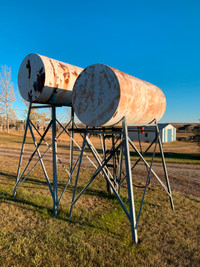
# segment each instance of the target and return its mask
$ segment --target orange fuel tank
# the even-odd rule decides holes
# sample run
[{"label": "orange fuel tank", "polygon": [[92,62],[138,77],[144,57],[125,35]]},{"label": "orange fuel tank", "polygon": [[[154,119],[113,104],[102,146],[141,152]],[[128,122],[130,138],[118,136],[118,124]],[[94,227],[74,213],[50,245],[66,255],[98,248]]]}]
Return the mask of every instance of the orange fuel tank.
[{"label": "orange fuel tank", "polygon": [[72,103],[75,113],[81,122],[89,126],[95,127],[96,126],[110,126],[118,124],[125,115],[128,124],[148,124],[154,119],[160,120],[165,112],[166,106],[166,99],[164,93],[157,86],[124,73],[114,68],[101,64],[95,64],[88,67],[81,72],[74,85],[72,97]]}]

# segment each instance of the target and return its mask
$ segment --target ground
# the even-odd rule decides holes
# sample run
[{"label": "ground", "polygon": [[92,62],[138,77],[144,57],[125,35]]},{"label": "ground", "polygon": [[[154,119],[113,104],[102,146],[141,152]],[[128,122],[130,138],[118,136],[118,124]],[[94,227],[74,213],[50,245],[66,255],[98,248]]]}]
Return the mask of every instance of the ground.
[{"label": "ground", "polygon": [[[60,203],[58,217],[53,217],[52,200],[41,167],[37,166],[17,191],[16,199],[12,198],[18,164],[22,138],[21,134],[0,134],[0,266],[48,266],[52,265],[59,266],[146,266],[198,266],[200,261],[199,251],[200,229],[200,197],[199,193],[200,185],[200,177],[199,148],[195,143],[177,142],[170,144],[164,144],[164,149],[166,153],[167,167],[174,201],[175,211],[171,209],[169,198],[153,176],[147,191],[138,228],[139,245],[132,245],[130,225],[128,220],[115,197],[107,193],[105,180],[99,175],[76,204],[71,219],[68,218],[75,177],[66,190]],[[85,158],[78,185],[78,193],[82,189],[94,171],[90,163]],[[140,163],[133,173],[133,182],[137,185],[144,185],[146,170]],[[69,140],[60,139],[59,144],[59,156],[67,166],[69,162],[69,152],[66,148],[69,144]],[[58,171],[59,196],[66,183],[67,176],[59,164]],[[134,186],[134,193],[137,215],[139,210],[143,189]],[[24,166],[33,149],[30,137],[25,148]],[[158,157],[152,168],[163,179],[162,165]],[[51,156],[48,154],[45,161],[45,165],[52,180]],[[124,204],[128,204],[126,185],[124,183],[121,193]],[[75,158],[80,153],[75,150]],[[45,151],[45,144],[40,150]],[[134,153],[131,160],[135,159]],[[144,143],[143,148],[148,145]]]}]

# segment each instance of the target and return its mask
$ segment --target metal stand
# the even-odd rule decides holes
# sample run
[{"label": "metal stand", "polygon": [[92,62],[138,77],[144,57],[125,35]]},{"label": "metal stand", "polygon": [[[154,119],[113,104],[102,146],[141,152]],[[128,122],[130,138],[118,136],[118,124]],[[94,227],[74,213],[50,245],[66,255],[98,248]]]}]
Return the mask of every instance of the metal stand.
[{"label": "metal stand", "polygon": [[[57,182],[58,178],[57,171],[57,163],[60,163],[66,172],[69,177],[68,182],[72,179],[73,161],[73,152],[74,142],[78,147],[78,145],[73,138],[73,130],[70,134],[68,130],[69,126],[73,129],[75,124],[74,119],[74,112],[71,106],[71,118],[65,127],[59,122],[56,116],[56,108],[61,106],[52,105],[54,104],[48,105],[34,105],[30,102],[24,134],[20,156],[17,173],[15,185],[13,195],[15,197],[18,187],[22,184],[37,165],[40,162],[47,183],[53,200],[53,205],[54,215],[57,215],[58,211],[58,205],[64,193],[65,189],[63,191],[59,199],[58,198],[58,189]],[[37,128],[30,119],[31,110],[35,108],[51,108],[51,119],[44,133],[42,135]],[[69,171],[58,157],[57,152],[57,141],[63,132],[67,133],[71,140],[70,143],[70,162]],[[23,170],[21,171],[23,157],[27,134],[28,129],[29,129],[35,146],[35,150],[30,157]],[[44,163],[43,158],[50,149],[52,152],[53,179],[53,183],[51,183]],[[37,152],[39,158],[33,166],[25,176],[25,174],[33,158]],[[50,127],[52,131],[52,143],[50,146],[45,139],[46,134],[50,131]],[[44,141],[47,146],[46,150],[41,156],[40,149],[40,144]],[[56,131],[57,123],[62,129],[62,130],[57,137],[57,129]],[[35,138],[34,131],[41,137],[38,143],[37,143]]]},{"label": "metal stand", "polygon": [[[132,131],[136,131],[140,132],[141,126],[143,126],[148,129],[144,131],[151,131],[155,132],[155,139],[143,153],[139,151],[130,139],[128,135],[128,128],[126,122],[126,118],[124,118],[122,122],[122,127],[110,128],[95,128],[89,129],[87,126],[86,129],[78,129],[73,131],[84,134],[81,152],[77,161],[78,167],[70,210],[69,216],[71,218],[74,206],[81,196],[87,189],[101,171],[107,182],[108,192],[112,191],[115,195],[128,218],[131,225],[132,239],[134,243],[138,244],[137,230],[146,192],[150,179],[150,172],[154,175],[169,196],[172,209],[174,209],[172,196],[163,152],[158,126],[155,120],[150,124],[142,125],[132,125]],[[133,170],[141,159],[145,164],[148,172],[139,211],[136,218],[133,189],[132,172]],[[90,149],[98,165],[98,167],[80,193],[76,196],[77,189],[82,159],[86,145]],[[152,168],[157,144],[159,143],[165,177],[165,179],[167,186],[164,184]],[[99,154],[92,143],[90,139],[91,134],[100,134],[103,153],[103,159]],[[128,192],[129,212],[120,197],[120,188],[125,179],[126,180]],[[132,147],[139,157],[139,159],[131,166],[131,162],[129,149],[129,145]],[[144,156],[153,144],[155,145],[150,165],[145,159]],[[110,150],[106,150],[106,146],[105,142],[106,136],[112,137],[112,146]],[[125,160],[125,172],[123,172],[122,165]],[[148,130],[149,126],[153,127],[153,130]],[[114,171],[111,173],[110,169]],[[113,164],[110,164],[111,160]]]},{"label": "metal stand", "polygon": [[[134,243],[138,244],[137,230],[146,192],[148,186],[150,182],[150,174],[153,174],[169,196],[172,209],[174,209],[173,201],[161,142],[159,130],[156,120],[146,125],[129,125],[129,131],[135,131],[140,133],[145,126],[145,131],[150,131],[155,133],[155,138],[144,152],[138,150],[134,144],[130,139],[128,135],[128,128],[125,117],[123,119],[121,127],[105,128],[90,128],[80,129],[74,122],[74,113],[72,109],[71,114],[71,120],[64,126],[60,123],[56,117],[56,106],[52,104],[48,105],[34,106],[30,103],[23,140],[14,190],[13,197],[15,197],[17,190],[40,161],[40,163],[53,200],[53,205],[54,215],[58,214],[58,206],[64,193],[72,179],[72,176],[77,166],[77,171],[73,193],[69,215],[71,218],[74,206],[83,193],[84,193],[99,173],[106,179],[108,192],[115,194],[131,225],[132,239]],[[138,214],[136,215],[134,200],[133,186],[135,185],[132,180],[132,172],[136,166],[142,160],[147,168],[147,175],[142,198]],[[43,134],[40,133],[30,119],[31,110],[35,108],[51,108],[52,113],[51,120]],[[70,165],[68,170],[57,155],[57,140],[64,131],[71,138],[70,145]],[[77,189],[83,156],[85,156],[95,168],[95,171],[81,192],[76,196]],[[29,129],[35,146],[35,149],[25,166],[25,168],[21,171],[25,143],[28,129]],[[158,142],[161,154],[166,186],[152,168],[156,150]],[[58,182],[57,163],[61,164],[68,176],[66,184],[59,198],[58,197]],[[50,148],[52,151],[53,178],[53,183],[50,182],[43,160],[43,157]],[[96,134],[100,136],[101,143],[102,147],[103,157],[99,154],[97,150],[90,140],[91,134]],[[127,184],[129,208],[127,209],[120,196],[121,186],[125,180]],[[80,150],[80,155],[73,166],[73,151],[74,143]],[[130,147],[133,148],[139,158],[131,167]],[[154,144],[155,144],[150,165],[145,159],[145,155]],[[83,138],[82,146],[79,146],[74,139],[74,133],[79,133]],[[38,155],[38,160],[25,176],[25,174],[36,152]],[[50,145],[46,142],[45,137],[51,128],[52,130],[52,144]],[[85,152],[85,147],[88,147],[96,162],[96,164],[89,158]],[[43,141],[47,146],[46,151],[41,155],[39,148]],[[111,138],[112,147],[107,150],[106,142],[106,138]],[[57,136],[56,123],[60,126],[62,130]],[[36,131],[40,137],[38,144],[35,138],[34,131]],[[123,171],[123,164],[125,164],[125,168]],[[68,126],[71,126],[70,133]]]}]

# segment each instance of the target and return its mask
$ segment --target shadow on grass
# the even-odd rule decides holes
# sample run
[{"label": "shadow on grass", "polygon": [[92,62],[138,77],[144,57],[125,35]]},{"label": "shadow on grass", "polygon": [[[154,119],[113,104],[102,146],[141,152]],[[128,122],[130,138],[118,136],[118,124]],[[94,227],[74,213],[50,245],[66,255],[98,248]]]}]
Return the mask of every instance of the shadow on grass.
[{"label": "shadow on grass", "polygon": [[[41,185],[47,185],[47,183],[44,179],[44,181],[37,179],[32,178],[28,178],[23,182],[28,183],[29,183]],[[16,179],[16,175],[12,174],[9,174],[4,172],[0,172],[0,175],[5,177],[7,180],[8,178],[15,181]]]},{"label": "shadow on grass", "polygon": [[[18,197],[14,198],[9,194],[5,192],[0,191],[0,203],[4,202],[5,203],[11,205],[13,205],[23,210],[28,210],[39,214],[44,218],[50,218],[66,222],[70,224],[82,226],[92,228],[90,229],[100,230],[105,232],[110,235],[114,235],[115,237],[116,238],[121,240],[123,237],[123,233],[119,234],[120,233],[116,233],[115,229],[108,229],[106,225],[102,224],[98,225],[99,218],[98,214],[97,219],[93,218],[91,222],[87,221],[85,214],[83,219],[80,214],[77,214],[75,210],[74,213],[71,218],[68,217],[69,213],[68,212],[64,212],[63,208],[56,217],[53,213],[53,208],[49,208],[45,206],[36,204],[32,201],[26,200],[23,199]],[[108,195],[104,192],[100,192],[100,196],[106,196]],[[96,190],[90,190],[92,191],[88,194],[91,195],[95,194]],[[110,196],[110,198],[115,198],[112,196]]]},{"label": "shadow on grass", "polygon": [[16,179],[16,175],[12,174],[9,174],[4,172],[0,172],[1,177],[2,176],[6,176],[4,177],[9,178],[12,180],[15,180]]},{"label": "shadow on grass", "polygon": [[[103,197],[109,199],[114,199],[115,197],[115,196],[104,191],[100,190],[92,189],[93,188],[89,188],[83,193],[86,195],[90,196],[94,196]],[[23,185],[26,185],[26,189],[28,184],[37,185],[43,185],[48,187],[48,185],[45,179],[45,176],[43,181],[39,179],[27,177],[23,182]],[[15,181],[16,179],[16,175],[10,174],[4,172],[0,172],[0,175],[4,176],[7,180],[8,178]],[[67,178],[66,181],[66,182],[57,183],[58,189],[64,189],[65,186],[67,182]],[[72,193],[74,189],[74,185],[72,184],[68,184],[67,190],[68,190]],[[81,190],[85,187],[83,186],[78,186],[77,189],[77,193],[81,192]],[[31,189],[32,187],[33,189],[37,187],[34,187],[30,186],[29,188]],[[52,188],[53,186],[53,181],[51,184]]]},{"label": "shadow on grass", "polygon": [[[30,205],[37,208],[47,208],[44,206],[35,204],[34,202],[23,200],[25,199],[19,199],[19,197],[14,198],[10,195],[4,192],[0,191],[0,200],[8,200],[17,203],[23,204]],[[115,195],[111,194],[108,193],[102,190],[92,189],[94,188],[88,188],[84,193],[84,195],[89,196],[96,196],[102,198],[109,199],[107,200],[112,200],[116,199]],[[47,187],[48,187],[47,182],[36,179],[30,178],[32,179],[28,178],[24,181],[23,186],[23,188],[27,188],[27,184],[35,185],[34,184],[40,185],[44,185]],[[72,195],[72,194],[74,190],[74,185],[70,184],[69,184],[66,190]],[[6,180],[8,176],[10,178],[15,181],[16,176],[7,174],[1,172],[0,175],[6,176]],[[83,190],[84,186],[77,186],[77,192],[76,196]],[[65,184],[62,183],[58,184],[58,188],[63,189],[65,185]],[[40,189],[42,188],[30,186],[28,189]],[[126,197],[122,197],[125,202],[127,202],[127,198]],[[0,183],[2,184],[6,184],[7,186],[7,183]],[[49,209],[49,211],[52,211],[52,209]],[[53,183],[50,184],[53,186]]]}]

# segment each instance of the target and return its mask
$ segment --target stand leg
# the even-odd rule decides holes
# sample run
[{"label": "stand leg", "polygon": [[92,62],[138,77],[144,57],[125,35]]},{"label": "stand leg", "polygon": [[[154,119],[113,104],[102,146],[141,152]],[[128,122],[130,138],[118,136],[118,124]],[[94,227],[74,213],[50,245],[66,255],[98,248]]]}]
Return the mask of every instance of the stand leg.
[{"label": "stand leg", "polygon": [[73,203],[75,198],[77,187],[78,181],[80,170],[82,159],[85,146],[86,142],[87,130],[88,127],[86,127],[86,131],[85,132],[83,141],[82,148],[79,161],[79,164],[76,177],[74,188],[72,200],[72,203],[70,209],[69,217],[71,217],[73,209],[74,204]]},{"label": "stand leg", "polygon": [[25,144],[26,138],[29,122],[29,121],[31,110],[32,103],[30,103],[28,112],[27,117],[25,129],[23,140],[21,151],[18,167],[16,179],[13,195],[13,199],[15,197],[17,188],[17,184],[20,176],[20,172],[22,161],[23,154],[24,150],[24,146]]},{"label": "stand leg", "polygon": [[71,133],[70,148],[70,173],[72,172],[73,166],[73,149],[74,141],[73,143],[74,133],[73,129],[74,125],[74,111],[72,106],[71,111]]},{"label": "stand leg", "polygon": [[[100,137],[102,148],[104,159],[105,161],[106,156],[106,152],[107,148],[106,143],[106,138],[103,133],[102,135],[101,133]],[[111,194],[112,192],[112,190],[109,183],[106,178],[105,176],[106,182],[107,192]],[[106,171],[106,170],[104,171],[108,174]]]},{"label": "stand leg", "polygon": [[162,147],[162,146],[159,130],[158,126],[156,123],[156,128],[158,137],[158,141],[161,154],[162,158],[162,162],[165,175],[166,182],[169,195],[171,206],[171,207],[174,211],[174,206],[172,196],[170,185],[168,177],[168,175],[165,161],[164,154]]},{"label": "stand leg", "polygon": [[[106,136],[103,135],[103,147],[104,159],[105,161],[107,148],[106,140]],[[112,189],[108,181],[106,179],[107,192],[111,194],[113,193]]]},{"label": "stand leg", "polygon": [[[114,184],[117,185],[116,187],[117,187],[117,192],[118,190],[118,185],[117,184],[116,181],[117,183],[116,174],[116,166],[117,168],[116,161],[116,152],[113,156],[113,174]],[[115,147],[115,136],[116,135],[112,134],[112,144],[113,150]]]},{"label": "stand leg", "polygon": [[[121,146],[120,148],[119,163],[118,176],[117,180],[118,179],[117,181],[118,185],[118,194],[120,194],[121,184],[122,181],[121,180],[122,171],[123,157],[123,146]],[[122,136],[121,138],[123,138]]]},{"label": "stand leg", "polygon": [[56,109],[53,105],[52,108],[52,141],[53,159],[53,196],[54,214],[56,217],[58,210],[58,202],[57,185],[57,146],[56,129]]},{"label": "stand leg", "polygon": [[129,205],[130,219],[132,235],[132,239],[137,245],[138,243],[137,231],[136,226],[136,218],[134,201],[133,188],[132,181],[132,177],[130,159],[129,147],[128,136],[128,131],[125,117],[122,124],[124,139],[124,150],[126,167],[127,181],[128,193]]}]

